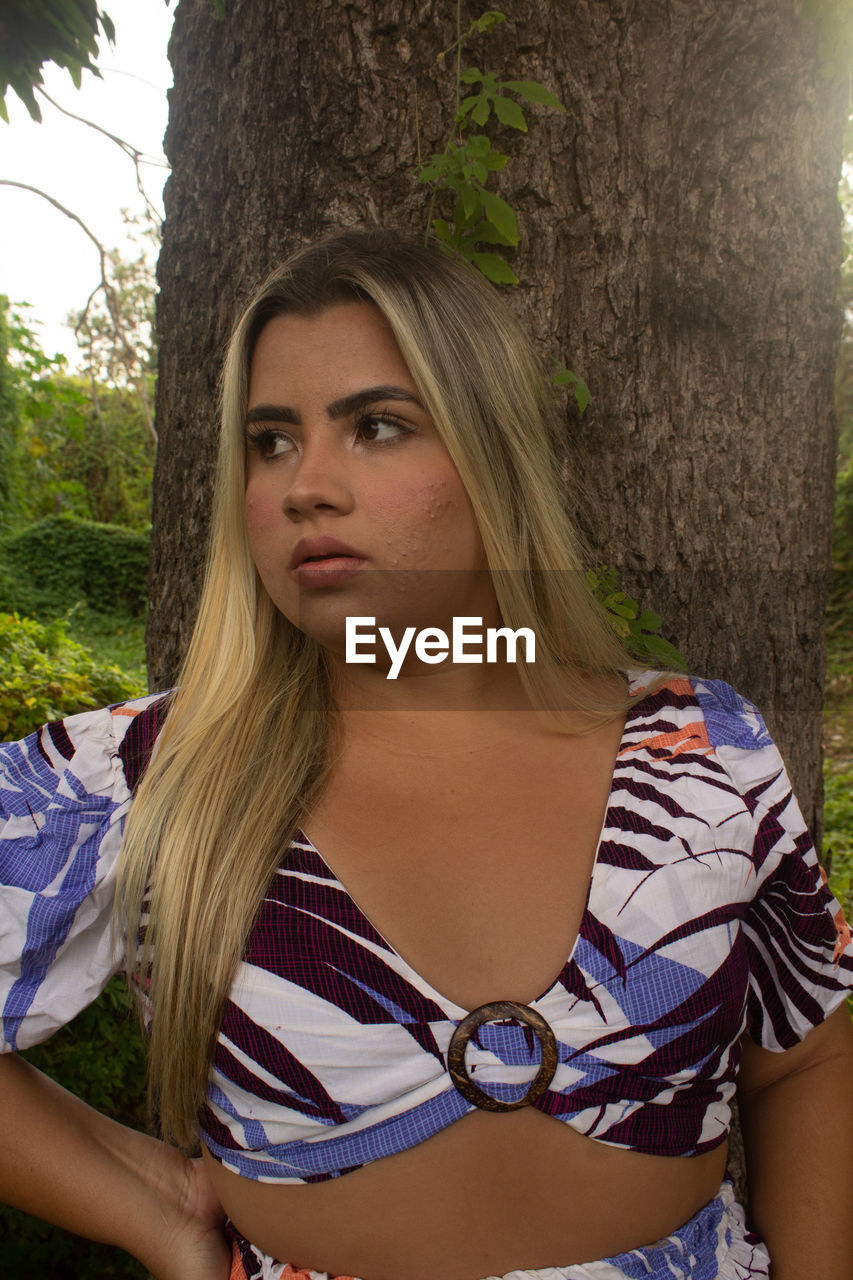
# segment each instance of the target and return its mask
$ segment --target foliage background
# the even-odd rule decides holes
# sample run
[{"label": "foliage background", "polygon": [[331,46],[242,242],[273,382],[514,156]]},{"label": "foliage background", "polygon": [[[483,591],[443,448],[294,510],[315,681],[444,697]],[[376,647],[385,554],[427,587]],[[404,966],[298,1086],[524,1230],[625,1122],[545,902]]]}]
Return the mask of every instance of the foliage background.
[{"label": "foliage background", "polygon": [[[17,740],[49,720],[145,693],[144,631],[150,526],[150,495],[154,442],[147,422],[143,394],[120,365],[110,365],[97,310],[90,316],[89,365],[83,376],[69,377],[62,358],[44,354],[24,305],[11,307],[6,298],[0,299],[0,740]],[[22,1055],[65,1087],[119,1122],[145,1129],[144,1047],[124,979],[114,978],[97,1001],[46,1043]],[[49,1280],[142,1280],[147,1271],[122,1251],[84,1240],[10,1208],[0,1206],[0,1231],[7,1274],[38,1274]],[[151,380],[149,351],[145,358],[144,378]]]}]

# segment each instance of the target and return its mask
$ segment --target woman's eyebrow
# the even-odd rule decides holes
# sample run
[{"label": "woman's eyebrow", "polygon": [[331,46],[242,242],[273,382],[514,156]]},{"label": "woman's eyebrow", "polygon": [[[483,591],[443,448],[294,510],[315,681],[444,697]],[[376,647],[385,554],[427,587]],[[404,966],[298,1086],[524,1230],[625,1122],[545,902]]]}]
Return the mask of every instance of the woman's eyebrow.
[{"label": "woman's eyebrow", "polygon": [[[338,419],[349,415],[368,405],[381,400],[393,400],[411,403],[423,410],[423,405],[415,395],[403,387],[389,384],[381,384],[352,393],[332,402],[326,407],[326,411],[331,419]],[[249,409],[246,416],[246,424],[256,421],[281,422],[293,425],[301,425],[301,415],[292,407],[284,405],[260,404]]]},{"label": "woman's eyebrow", "polygon": [[270,404],[259,404],[248,410],[245,420],[246,424],[256,421],[274,421],[287,423],[293,425],[299,425],[301,421],[300,415],[290,407]]},{"label": "woman's eyebrow", "polygon": [[333,402],[327,406],[327,411],[330,417],[334,419],[346,416],[369,404],[382,400],[393,400],[411,403],[422,409],[423,405],[413,393],[399,386],[383,384],[352,393]]}]

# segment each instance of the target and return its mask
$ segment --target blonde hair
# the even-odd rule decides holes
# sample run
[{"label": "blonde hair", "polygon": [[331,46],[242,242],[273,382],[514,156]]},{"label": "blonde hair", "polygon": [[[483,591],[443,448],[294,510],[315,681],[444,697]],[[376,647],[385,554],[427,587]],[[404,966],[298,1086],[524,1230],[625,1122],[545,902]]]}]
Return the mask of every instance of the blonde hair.
[{"label": "blonde hair", "polygon": [[244,428],[252,351],[264,324],[280,314],[311,315],[339,302],[368,301],[384,314],[426,407],[468,491],[487,557],[504,626],[533,628],[537,639],[536,664],[518,669],[534,708],[553,709],[555,690],[567,691],[568,707],[612,719],[634,701],[626,694],[608,695],[586,675],[623,673],[632,663],[587,587],[583,551],[565,510],[566,494],[556,461],[560,443],[550,394],[528,339],[496,290],[463,262],[387,231],[344,232],[297,252],[263,283],[234,329],[222,380],[222,422],[209,555],[199,614],[177,692],[132,806],[124,840],[116,919],[127,940],[129,971],[144,989],[152,1016],[149,1062],[150,1097],[164,1136],[186,1146],[193,1144],[224,1003],[261,901],[297,827],[325,786],[335,748],[337,725],[330,673],[322,647],[279,614],[261,584],[249,552],[244,516],[245,459]]}]

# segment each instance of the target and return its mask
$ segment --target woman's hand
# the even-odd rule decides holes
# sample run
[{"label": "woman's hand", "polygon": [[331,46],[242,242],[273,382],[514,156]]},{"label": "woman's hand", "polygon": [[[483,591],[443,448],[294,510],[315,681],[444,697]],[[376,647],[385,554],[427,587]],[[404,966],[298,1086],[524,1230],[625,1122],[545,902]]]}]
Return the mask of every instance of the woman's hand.
[{"label": "woman's hand", "polygon": [[[202,1159],[189,1160],[176,1150],[169,1148],[169,1159],[173,1167],[166,1171],[163,1204],[164,1223],[151,1222],[151,1247],[141,1259],[158,1280],[230,1280],[231,1251],[223,1234],[225,1215]],[[177,1185],[178,1191],[177,1200],[173,1191]]]},{"label": "woman's hand", "polygon": [[178,1266],[164,1280],[193,1280],[228,1280],[230,1275],[231,1251],[222,1232],[225,1215],[208,1175],[203,1159],[188,1160],[189,1179],[187,1224],[181,1242],[183,1257]]},{"label": "woman's hand", "polygon": [[180,1151],[101,1115],[14,1054],[0,1055],[0,1200],[96,1241],[119,1246],[146,1265],[158,1280],[230,1280],[230,1252],[222,1230],[225,1215],[201,1160],[190,1160]]}]

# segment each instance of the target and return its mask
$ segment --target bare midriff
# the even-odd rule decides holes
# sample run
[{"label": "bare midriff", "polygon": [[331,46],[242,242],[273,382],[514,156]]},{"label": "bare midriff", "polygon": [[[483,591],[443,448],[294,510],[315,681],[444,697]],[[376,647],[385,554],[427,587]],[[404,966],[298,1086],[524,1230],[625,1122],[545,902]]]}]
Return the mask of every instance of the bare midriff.
[{"label": "bare midriff", "polygon": [[[555,982],[578,936],[625,718],[581,734],[556,734],[522,712],[471,721],[426,713],[402,725],[395,739],[391,718],[355,717],[328,785],[303,825],[308,836],[376,929],[437,992],[467,1011],[498,999],[530,1004]],[[624,1150],[583,1136],[566,1123],[528,1107],[510,1113],[472,1112],[419,1145],[323,1183],[281,1185],[257,1182],[230,1172],[205,1152],[206,1163],[225,1210],[239,1231],[266,1254],[299,1267],[367,1280],[469,1280],[600,1259],[652,1243],[681,1227],[717,1193],[725,1168],[727,1144],[695,1157],[663,1157]]]},{"label": "bare midriff", "polygon": [[253,1182],[228,1171],[207,1155],[206,1162],[226,1212],[243,1235],[270,1256],[311,1270],[376,1280],[476,1280],[517,1270],[562,1266],[608,1257],[655,1241],[679,1228],[716,1195],[725,1167],[727,1144],[694,1158],[662,1158],[611,1147],[578,1134],[566,1124],[530,1108],[508,1113],[474,1112],[418,1146],[322,1184],[278,1186]]}]

